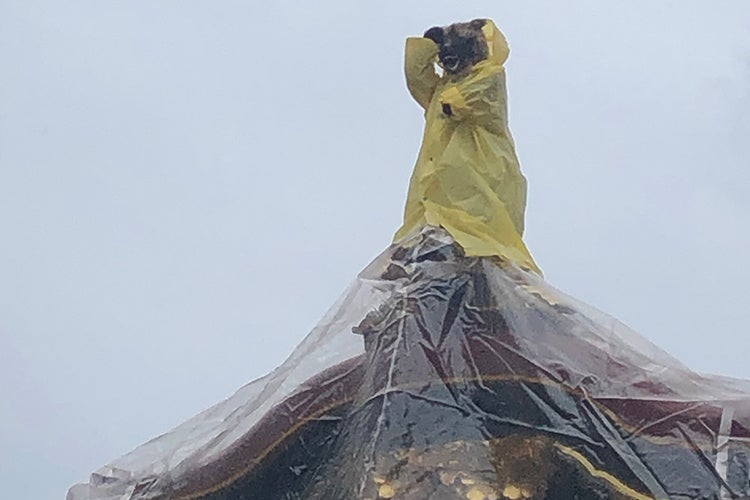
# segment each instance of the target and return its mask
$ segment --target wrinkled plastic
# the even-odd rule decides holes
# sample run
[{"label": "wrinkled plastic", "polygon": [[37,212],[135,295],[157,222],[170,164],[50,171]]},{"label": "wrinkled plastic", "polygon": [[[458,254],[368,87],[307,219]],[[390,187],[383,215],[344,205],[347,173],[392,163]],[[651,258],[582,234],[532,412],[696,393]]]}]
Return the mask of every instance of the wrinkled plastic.
[{"label": "wrinkled plastic", "polygon": [[445,228],[470,256],[496,256],[539,273],[538,268],[522,239],[526,201],[526,180],[521,172],[508,122],[507,111],[507,95],[504,64],[510,52],[505,38],[489,19],[482,30],[489,46],[489,56],[471,68],[467,74],[438,76],[434,67],[437,61],[438,45],[428,38],[409,38],[406,43],[405,66],[407,85],[413,97],[425,110],[425,129],[423,142],[410,183],[403,224],[395,236],[396,241],[418,228],[427,225]]},{"label": "wrinkled plastic", "polygon": [[586,499],[711,499],[750,498],[750,381],[699,375],[612,318],[561,293],[543,281],[522,240],[525,187],[506,124],[503,64],[508,52],[503,37],[490,22],[483,29],[491,55],[463,76],[440,77],[432,69],[438,46],[427,38],[407,41],[407,81],[414,98],[427,110],[425,139],[411,183],[404,224],[394,243],[365,269],[341,299],[277,370],[239,390],[234,396],[95,472],[88,482],[72,487],[67,500],[183,499],[336,500],[394,498],[409,500]]},{"label": "wrinkled plastic", "polygon": [[574,492],[588,492],[582,498],[689,499],[750,497],[750,382],[698,375],[617,321],[555,290],[533,273],[486,258],[468,257],[445,231],[428,227],[380,255],[359,277],[345,295],[279,369],[241,389],[236,395],[93,474],[89,483],[71,488],[68,499],[206,498],[211,499],[422,499],[577,498]]}]

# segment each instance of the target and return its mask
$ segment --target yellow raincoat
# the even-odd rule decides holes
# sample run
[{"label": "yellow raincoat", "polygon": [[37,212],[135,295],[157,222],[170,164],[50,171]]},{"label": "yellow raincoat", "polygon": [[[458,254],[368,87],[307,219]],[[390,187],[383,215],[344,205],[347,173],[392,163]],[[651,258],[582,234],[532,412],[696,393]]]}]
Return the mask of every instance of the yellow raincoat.
[{"label": "yellow raincoat", "polygon": [[482,29],[488,44],[489,56],[462,74],[439,76],[434,69],[440,47],[430,39],[418,37],[406,39],[405,68],[407,85],[412,96],[425,110],[426,123],[423,142],[410,183],[403,224],[394,237],[396,242],[424,225],[440,226],[447,230],[469,256],[495,256],[541,274],[522,239],[526,198],[526,181],[521,172],[508,122],[504,63],[509,55],[508,43],[492,21],[488,20]]}]

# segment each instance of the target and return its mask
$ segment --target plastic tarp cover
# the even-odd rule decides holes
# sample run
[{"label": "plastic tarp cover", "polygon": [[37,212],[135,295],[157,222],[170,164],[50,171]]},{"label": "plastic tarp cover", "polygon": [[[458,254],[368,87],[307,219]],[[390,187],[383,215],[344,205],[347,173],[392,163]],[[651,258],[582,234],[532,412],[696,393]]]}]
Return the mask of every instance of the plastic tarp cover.
[{"label": "plastic tarp cover", "polygon": [[[522,239],[526,189],[507,124],[504,62],[509,52],[503,36],[491,21],[480,20],[435,30],[407,41],[406,72],[408,89],[425,111],[425,136],[409,190],[404,220],[393,244],[365,268],[336,305],[277,370],[239,390],[235,395],[92,474],[88,482],[70,488],[68,500],[183,499],[336,500],[392,498],[493,500],[502,499],[713,499],[750,498],[750,382],[699,375],[615,320],[567,296],[545,283]],[[442,77],[433,69],[438,57],[448,71]],[[468,59],[455,59],[455,41]]]},{"label": "plastic tarp cover", "polygon": [[365,499],[636,498],[702,499],[750,497],[750,382],[698,375],[615,320],[555,290],[535,274],[487,257],[468,257],[443,229],[425,228],[376,257],[324,319],[279,369],[241,389],[232,397],[93,474],[89,483],[72,487],[68,499],[185,498],[232,499]]}]

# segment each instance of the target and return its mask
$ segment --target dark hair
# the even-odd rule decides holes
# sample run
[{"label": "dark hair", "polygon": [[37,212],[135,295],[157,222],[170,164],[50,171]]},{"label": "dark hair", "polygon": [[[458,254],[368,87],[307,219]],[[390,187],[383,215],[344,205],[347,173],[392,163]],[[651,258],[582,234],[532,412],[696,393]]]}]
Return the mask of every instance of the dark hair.
[{"label": "dark hair", "polygon": [[476,19],[467,23],[458,23],[443,27],[433,27],[427,30],[423,36],[435,42],[440,47],[439,60],[446,72],[453,74],[459,73],[468,67],[486,58],[488,54],[486,40],[481,28],[486,24],[486,19]]}]

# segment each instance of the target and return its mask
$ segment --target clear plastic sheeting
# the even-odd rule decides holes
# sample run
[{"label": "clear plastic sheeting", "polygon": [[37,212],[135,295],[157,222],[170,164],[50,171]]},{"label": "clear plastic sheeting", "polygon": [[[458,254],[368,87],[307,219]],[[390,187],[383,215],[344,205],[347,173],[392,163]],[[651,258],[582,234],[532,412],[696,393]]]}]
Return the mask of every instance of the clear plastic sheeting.
[{"label": "clear plastic sheeting", "polygon": [[366,268],[342,299],[278,370],[248,385],[227,400],[93,474],[88,484],[73,486],[67,499],[310,499],[329,500],[394,498],[401,499],[681,499],[750,498],[750,382],[698,375],[614,319],[560,293],[532,273],[489,257],[467,257],[446,231],[428,226],[388,249]]},{"label": "clear plastic sheeting", "polygon": [[234,396],[94,473],[88,483],[72,487],[67,500],[108,499],[312,500],[395,499],[475,500],[716,499],[750,498],[750,382],[698,375],[623,325],[546,285],[522,238],[526,190],[507,122],[504,64],[510,50],[493,21],[481,19],[430,30],[407,41],[405,67],[408,88],[425,112],[425,136],[410,184],[404,219],[394,244],[368,266],[336,305],[279,369],[239,390]]}]

